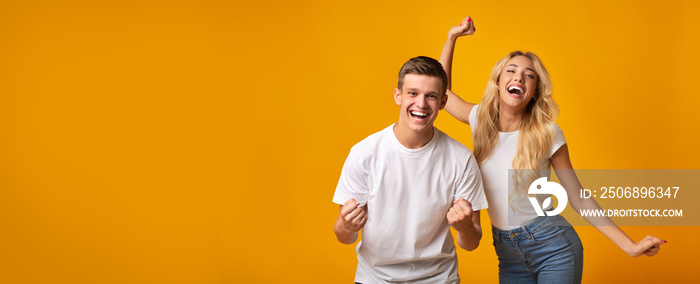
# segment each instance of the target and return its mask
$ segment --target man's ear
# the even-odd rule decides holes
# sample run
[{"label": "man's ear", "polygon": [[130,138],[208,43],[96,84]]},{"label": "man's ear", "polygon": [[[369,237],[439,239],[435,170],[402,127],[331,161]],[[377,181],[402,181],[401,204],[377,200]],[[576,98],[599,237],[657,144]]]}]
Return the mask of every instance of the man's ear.
[{"label": "man's ear", "polygon": [[395,88],[394,92],[394,96],[395,102],[397,105],[401,105],[401,91],[397,88]]},{"label": "man's ear", "polygon": [[446,92],[445,95],[444,93],[441,99],[441,104],[439,110],[443,110],[446,105],[448,98],[448,96]]}]

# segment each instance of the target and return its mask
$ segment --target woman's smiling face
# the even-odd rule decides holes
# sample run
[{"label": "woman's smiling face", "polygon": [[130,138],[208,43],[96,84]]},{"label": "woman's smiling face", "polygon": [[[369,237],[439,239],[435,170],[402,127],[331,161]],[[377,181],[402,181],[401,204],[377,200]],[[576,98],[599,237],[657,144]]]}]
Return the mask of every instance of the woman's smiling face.
[{"label": "woman's smiling face", "polygon": [[516,56],[507,61],[503,69],[499,78],[499,98],[501,105],[518,109],[522,108],[524,110],[527,105],[534,96],[537,90],[538,75],[536,73],[533,61],[529,58],[524,56]]}]

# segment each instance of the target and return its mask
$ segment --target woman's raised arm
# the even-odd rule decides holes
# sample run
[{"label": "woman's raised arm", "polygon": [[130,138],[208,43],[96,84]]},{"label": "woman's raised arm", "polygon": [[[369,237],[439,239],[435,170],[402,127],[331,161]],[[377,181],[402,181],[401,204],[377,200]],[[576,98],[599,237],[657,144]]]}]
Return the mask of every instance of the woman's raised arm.
[{"label": "woman's raised arm", "polygon": [[448,79],[446,92],[448,96],[447,103],[445,109],[448,113],[463,123],[469,124],[469,114],[474,106],[476,104],[465,101],[454,93],[451,91],[452,82],[451,73],[454,50],[457,38],[462,36],[471,35],[475,32],[475,28],[473,20],[469,17],[468,17],[463,20],[459,26],[452,27],[449,32],[439,60],[447,74]]}]

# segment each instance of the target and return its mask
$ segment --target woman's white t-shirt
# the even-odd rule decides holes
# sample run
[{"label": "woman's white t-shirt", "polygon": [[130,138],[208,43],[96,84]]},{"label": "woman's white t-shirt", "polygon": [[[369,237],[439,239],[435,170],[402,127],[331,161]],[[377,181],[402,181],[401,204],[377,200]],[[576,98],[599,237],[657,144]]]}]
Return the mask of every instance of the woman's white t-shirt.
[{"label": "woman's white t-shirt", "polygon": [[[513,161],[517,148],[517,144],[519,135],[519,131],[512,132],[499,132],[498,145],[496,145],[491,155],[486,162],[482,163],[480,167],[483,179],[484,187],[489,206],[488,211],[492,224],[497,228],[503,230],[511,230],[520,227],[539,217],[526,196],[516,194],[511,196],[513,200],[509,206],[510,191],[514,188],[513,180],[509,175],[509,170],[513,168]],[[557,124],[553,122],[554,132],[554,140],[550,149],[548,159],[562,146],[566,143],[563,133]],[[478,104],[472,108],[469,117],[469,121],[473,134],[476,129],[477,122],[477,114]],[[549,180],[551,174],[549,170],[543,171]],[[547,196],[537,195],[540,202]]]}]

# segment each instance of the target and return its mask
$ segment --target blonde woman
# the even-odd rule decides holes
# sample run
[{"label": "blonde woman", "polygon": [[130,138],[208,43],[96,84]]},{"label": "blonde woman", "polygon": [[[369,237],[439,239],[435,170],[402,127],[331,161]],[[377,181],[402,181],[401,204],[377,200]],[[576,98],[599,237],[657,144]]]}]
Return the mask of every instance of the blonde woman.
[{"label": "blonde woman", "polygon": [[[493,69],[483,97],[479,106],[465,101],[451,91],[451,72],[453,53],[457,38],[473,34],[476,28],[471,18],[467,16],[461,24],[450,29],[440,60],[448,76],[448,99],[445,109],[458,120],[471,126],[474,144],[473,151],[481,170],[489,206],[488,211],[492,224],[495,248],[499,261],[499,283],[581,283],[583,267],[583,246],[574,228],[561,216],[538,217],[526,195],[530,179],[524,178],[533,173],[515,175],[510,169],[541,169],[549,179],[550,166],[554,170],[568,193],[568,203],[576,210],[583,208],[600,208],[593,199],[581,199],[575,191],[582,188],[573,170],[563,133],[554,121],[558,113],[558,108],[552,97],[552,86],[548,73],[536,54],[514,51],[496,63]],[[596,228],[630,256],[655,255],[665,241],[649,235],[637,243],[631,239],[607,217],[600,217],[596,220],[586,218]]]}]

